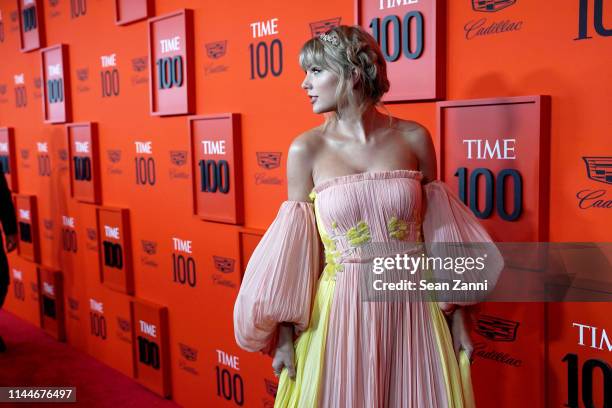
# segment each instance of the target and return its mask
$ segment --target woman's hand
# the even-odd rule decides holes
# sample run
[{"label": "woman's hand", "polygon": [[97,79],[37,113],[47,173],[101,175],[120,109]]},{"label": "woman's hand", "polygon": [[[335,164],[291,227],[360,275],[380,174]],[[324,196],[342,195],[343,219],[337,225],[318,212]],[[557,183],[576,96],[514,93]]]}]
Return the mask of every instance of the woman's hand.
[{"label": "woman's hand", "polygon": [[293,341],[293,326],[289,324],[281,324],[279,328],[279,339],[277,348],[273,360],[272,366],[276,377],[279,377],[283,368],[287,368],[289,377],[295,380],[295,353]]},{"label": "woman's hand", "polygon": [[465,350],[467,356],[470,361],[472,360],[473,345],[470,338],[463,311],[461,308],[459,308],[453,312],[451,323],[451,331],[454,349],[459,362],[459,354],[462,349]]},{"label": "woman's hand", "polygon": [[444,302],[438,302],[439,307],[446,317],[450,317],[457,308],[458,306],[455,304],[448,303]]}]

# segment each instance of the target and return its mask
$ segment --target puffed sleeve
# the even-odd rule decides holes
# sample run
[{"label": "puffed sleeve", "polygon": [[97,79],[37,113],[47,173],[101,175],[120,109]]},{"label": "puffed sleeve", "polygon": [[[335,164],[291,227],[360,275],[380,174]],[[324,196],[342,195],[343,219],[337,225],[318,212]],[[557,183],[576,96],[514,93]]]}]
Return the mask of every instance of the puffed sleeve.
[{"label": "puffed sleeve", "polygon": [[472,289],[464,291],[448,291],[444,293],[445,302],[463,305],[469,305],[485,300],[486,296],[492,292],[497,282],[504,264],[501,254],[488,233],[473,213],[451,190],[448,185],[441,181],[437,180],[424,185],[424,199],[423,237],[428,256],[439,257],[445,259],[473,259],[477,261],[470,268],[464,267],[460,268],[454,267],[452,271],[442,269],[438,267],[433,268],[436,279],[448,280],[452,281],[458,279],[467,284],[486,283],[486,287],[474,285]]},{"label": "puffed sleeve", "polygon": [[248,263],[234,307],[234,331],[237,344],[246,351],[261,351],[270,354],[276,341],[278,324],[282,322],[294,323],[296,335],[308,327],[315,285],[319,275],[319,266],[320,252],[313,204],[299,201],[284,201],[281,206],[275,219],[264,235],[254,251]]}]

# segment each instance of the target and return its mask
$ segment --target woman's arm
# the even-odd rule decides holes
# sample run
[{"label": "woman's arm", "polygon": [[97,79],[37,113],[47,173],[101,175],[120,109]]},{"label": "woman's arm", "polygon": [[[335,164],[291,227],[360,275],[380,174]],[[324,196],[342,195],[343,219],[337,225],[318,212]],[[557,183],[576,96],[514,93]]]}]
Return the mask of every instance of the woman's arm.
[{"label": "woman's arm", "polygon": [[[295,139],[290,146],[287,161],[287,172],[288,200],[309,202],[309,195],[313,188],[312,172],[315,148],[314,135],[310,132],[306,132]],[[279,327],[279,332],[278,345],[272,363],[275,375],[279,376],[283,368],[286,367],[290,378],[295,378],[295,362],[293,341],[294,329],[293,324],[284,321]]]},{"label": "woman's arm", "polygon": [[300,201],[309,202],[309,195],[314,186],[312,175],[313,165],[316,149],[316,137],[311,130],[297,137],[292,143],[289,149],[287,163],[287,177],[288,199],[294,201]]},{"label": "woman's arm", "polygon": [[417,158],[419,163],[419,169],[423,174],[422,184],[426,184],[437,179],[437,160],[432,139],[428,130],[424,127],[417,124],[416,128],[411,125],[410,130],[404,131],[404,140],[409,143],[410,148]]}]

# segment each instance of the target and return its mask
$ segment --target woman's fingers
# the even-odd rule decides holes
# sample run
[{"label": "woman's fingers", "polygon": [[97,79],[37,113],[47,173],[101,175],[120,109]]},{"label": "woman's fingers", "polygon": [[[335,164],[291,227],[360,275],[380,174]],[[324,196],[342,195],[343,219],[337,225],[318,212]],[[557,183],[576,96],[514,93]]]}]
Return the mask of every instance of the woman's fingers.
[{"label": "woman's fingers", "polygon": [[294,379],[296,375],[295,364],[295,354],[292,343],[288,342],[277,348],[277,349],[273,359],[272,366],[275,376],[279,377],[284,367],[287,369],[287,373],[290,378]]},{"label": "woman's fingers", "polygon": [[282,357],[282,359],[274,360],[272,366],[275,377],[279,377],[283,369],[286,368],[288,372],[288,376],[293,379],[295,379],[296,373],[295,365],[293,361],[293,356],[287,356]]},{"label": "woman's fingers", "polygon": [[448,303],[444,302],[438,302],[439,308],[443,311],[444,315],[448,317],[451,316],[458,306],[455,304]]},{"label": "woman's fingers", "polygon": [[466,335],[466,340],[465,338],[462,344],[463,351],[464,349],[466,354],[466,355],[470,361],[472,361],[473,347],[473,345],[470,338],[469,339],[469,335]]},{"label": "woman's fingers", "polygon": [[274,372],[274,376],[279,377],[283,367],[283,363],[282,359],[278,358],[276,358],[273,360],[272,367]]},{"label": "woman's fingers", "polygon": [[295,365],[293,360],[293,356],[289,356],[285,363],[287,363],[285,365],[288,371],[288,374],[291,379],[295,379],[296,374]]},{"label": "woman's fingers", "polygon": [[472,361],[472,357],[473,349],[472,347],[466,347],[465,349],[464,347],[467,356],[470,361]]},{"label": "woman's fingers", "polygon": [[461,339],[457,337],[459,336],[454,336],[453,341],[453,343],[455,354],[458,358],[459,357],[462,346]]}]

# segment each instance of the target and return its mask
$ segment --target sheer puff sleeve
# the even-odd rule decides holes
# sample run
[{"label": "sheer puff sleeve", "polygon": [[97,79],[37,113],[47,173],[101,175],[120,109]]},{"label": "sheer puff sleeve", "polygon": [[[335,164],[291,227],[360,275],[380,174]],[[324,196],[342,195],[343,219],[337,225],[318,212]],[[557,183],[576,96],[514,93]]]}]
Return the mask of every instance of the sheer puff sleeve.
[{"label": "sheer puff sleeve", "polygon": [[246,351],[261,351],[271,355],[276,341],[278,324],[284,322],[294,323],[296,335],[305,330],[309,324],[310,314],[315,285],[319,274],[319,244],[313,206],[311,203],[296,201],[284,201],[281,206],[275,219],[262,238],[249,260],[234,307],[234,331],[237,344]]},{"label": "sheer puff sleeve", "polygon": [[472,212],[450,189],[444,182],[437,180],[424,185],[425,203],[423,225],[423,234],[428,256],[457,259],[475,259],[480,257],[482,263],[474,264],[472,268],[456,268],[459,263],[455,264],[454,270],[445,270],[435,267],[434,272],[436,279],[452,281],[458,279],[467,284],[486,283],[486,287],[481,286],[477,289],[444,292],[442,301],[459,305],[469,305],[485,300],[486,296],[492,292],[497,282],[504,264],[501,254],[488,233]]}]

